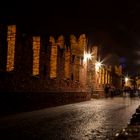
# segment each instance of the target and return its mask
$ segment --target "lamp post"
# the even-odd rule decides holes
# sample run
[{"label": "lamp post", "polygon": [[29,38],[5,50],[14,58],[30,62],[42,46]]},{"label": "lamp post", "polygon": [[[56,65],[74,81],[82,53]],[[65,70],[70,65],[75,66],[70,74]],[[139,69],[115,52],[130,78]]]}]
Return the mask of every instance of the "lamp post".
[{"label": "lamp post", "polygon": [[87,78],[86,76],[87,90],[91,93],[94,91],[100,90],[100,86],[98,85],[100,85],[101,77],[101,72],[102,62],[96,60],[94,56],[93,57],[92,53],[86,53],[85,51],[84,56],[84,60],[85,68],[87,69],[86,72]]},{"label": "lamp post", "polygon": [[125,85],[128,86],[128,84],[129,78],[127,77],[125,77]]},{"label": "lamp post", "polygon": [[88,52],[89,53],[85,52],[84,53],[84,60],[83,61],[85,66],[86,72],[86,85],[87,91],[91,93],[92,91],[91,77],[91,71],[92,67],[91,69],[92,65],[91,66],[92,58],[92,54]]},{"label": "lamp post", "polygon": [[100,72],[102,64],[100,61],[96,61],[95,64],[95,73],[96,85],[95,84],[96,88],[97,89],[101,88],[99,86],[101,79],[101,70]]}]

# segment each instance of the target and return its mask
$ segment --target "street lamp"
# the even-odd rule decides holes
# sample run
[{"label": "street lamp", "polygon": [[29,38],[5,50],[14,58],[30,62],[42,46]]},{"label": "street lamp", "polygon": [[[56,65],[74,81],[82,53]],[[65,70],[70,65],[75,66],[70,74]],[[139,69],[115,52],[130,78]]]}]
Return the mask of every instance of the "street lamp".
[{"label": "street lamp", "polygon": [[84,59],[83,60],[85,72],[85,81],[87,86],[86,87],[88,90],[90,94],[91,91],[91,86],[92,88],[91,79],[91,64],[92,60],[91,62],[92,58],[92,54],[90,53],[85,51],[84,54]]},{"label": "street lamp", "polygon": [[102,63],[98,61],[95,63],[95,70],[98,71],[99,71],[99,70],[101,67]]},{"label": "street lamp", "polygon": [[96,89],[99,89],[100,88],[101,80],[101,70],[102,62],[98,61],[96,61],[95,64],[95,83]]},{"label": "street lamp", "polygon": [[128,84],[129,78],[127,77],[125,77],[125,85],[128,86]]},{"label": "street lamp", "polygon": [[84,52],[84,60],[83,58],[84,63],[87,63],[88,60],[91,60],[92,56],[92,55],[93,54],[89,53]]}]

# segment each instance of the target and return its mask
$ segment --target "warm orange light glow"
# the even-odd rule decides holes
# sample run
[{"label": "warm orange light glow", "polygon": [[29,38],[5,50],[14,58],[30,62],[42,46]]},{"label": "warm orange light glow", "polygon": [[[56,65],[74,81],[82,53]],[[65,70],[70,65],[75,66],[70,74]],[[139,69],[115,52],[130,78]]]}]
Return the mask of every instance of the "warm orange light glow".
[{"label": "warm orange light glow", "polygon": [[129,84],[129,79],[130,81],[129,77],[125,77],[125,86],[128,86]]},{"label": "warm orange light glow", "polygon": [[101,83],[104,84],[105,82],[105,71],[103,67],[102,69],[101,72],[102,70],[101,75]]},{"label": "warm orange light glow", "polygon": [[51,52],[50,65],[50,78],[52,79],[57,77],[57,54],[58,50],[57,45],[53,44],[51,47]]},{"label": "warm orange light glow", "polygon": [[111,82],[111,79],[109,71],[108,73],[108,84],[112,83]]},{"label": "warm orange light glow", "polygon": [[65,51],[65,68],[64,66],[65,77],[66,79],[70,78],[70,59],[71,61],[70,56],[70,50],[69,49]]},{"label": "warm orange light glow", "polygon": [[33,37],[33,75],[39,75],[39,65],[40,51],[40,37]]},{"label": "warm orange light glow", "polygon": [[121,66],[116,66],[115,64],[115,73],[120,76],[121,74],[122,76],[122,66],[120,65]]},{"label": "warm orange light glow", "polygon": [[15,51],[15,47],[16,33],[16,25],[11,25],[9,26],[8,27],[7,40],[8,44],[7,53],[7,63],[6,70],[9,71],[15,70],[14,69],[14,63]]},{"label": "warm orange light glow", "polygon": [[127,83],[129,79],[127,78],[129,77],[125,77],[125,82]]},{"label": "warm orange light glow", "polygon": [[108,73],[108,72],[105,68],[105,84],[108,84],[108,77],[107,79],[108,75],[107,77]]}]

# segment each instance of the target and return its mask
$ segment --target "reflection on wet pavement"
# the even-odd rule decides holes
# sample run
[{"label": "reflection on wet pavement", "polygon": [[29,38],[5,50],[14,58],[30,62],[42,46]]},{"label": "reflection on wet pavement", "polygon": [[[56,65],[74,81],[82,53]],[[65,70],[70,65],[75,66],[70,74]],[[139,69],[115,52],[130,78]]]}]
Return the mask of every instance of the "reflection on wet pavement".
[{"label": "reflection on wet pavement", "polygon": [[126,127],[127,123],[135,111],[139,104],[139,98],[128,98],[116,97],[118,98],[97,99],[93,99],[89,101],[73,104],[62,106],[45,109],[39,111],[35,111],[27,113],[20,113],[22,114],[8,116],[0,119],[0,130],[3,135],[1,135],[0,140],[2,136],[6,138],[15,139],[42,139],[46,140],[50,139],[65,140],[99,140],[110,139],[120,130],[125,127]]}]

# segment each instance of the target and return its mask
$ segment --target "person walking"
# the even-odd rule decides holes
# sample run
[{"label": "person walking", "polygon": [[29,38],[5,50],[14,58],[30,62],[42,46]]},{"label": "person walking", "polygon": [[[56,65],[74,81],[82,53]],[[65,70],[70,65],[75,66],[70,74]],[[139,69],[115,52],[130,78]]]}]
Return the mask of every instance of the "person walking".
[{"label": "person walking", "polygon": [[109,95],[109,85],[105,85],[104,92],[105,90],[105,97],[107,98]]}]

